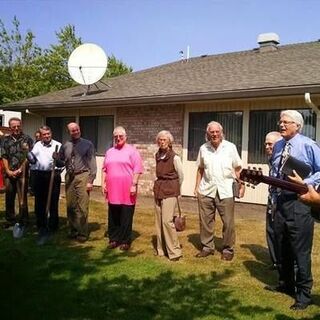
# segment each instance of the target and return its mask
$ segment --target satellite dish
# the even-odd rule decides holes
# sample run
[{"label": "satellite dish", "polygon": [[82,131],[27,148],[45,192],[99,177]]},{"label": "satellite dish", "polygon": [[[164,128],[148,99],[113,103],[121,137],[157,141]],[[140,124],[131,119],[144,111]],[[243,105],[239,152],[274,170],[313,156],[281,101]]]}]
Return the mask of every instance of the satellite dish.
[{"label": "satellite dish", "polygon": [[85,43],[76,48],[71,54],[68,61],[68,71],[72,79],[78,83],[84,85],[90,85],[100,80],[103,76],[107,68],[108,61],[107,56],[102,48],[95,44],[89,43]]}]

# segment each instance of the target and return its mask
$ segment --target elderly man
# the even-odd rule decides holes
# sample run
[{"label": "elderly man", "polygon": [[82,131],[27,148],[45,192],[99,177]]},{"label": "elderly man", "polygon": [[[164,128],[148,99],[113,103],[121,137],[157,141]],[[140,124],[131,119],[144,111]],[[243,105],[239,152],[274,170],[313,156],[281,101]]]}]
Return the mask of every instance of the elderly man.
[{"label": "elderly man", "polygon": [[[40,136],[40,141],[36,142],[32,150],[32,154],[34,158],[33,168],[34,180],[35,210],[37,221],[37,226],[39,234],[37,243],[40,245],[44,244],[48,240],[49,232],[52,233],[58,230],[59,223],[58,206],[60,192],[61,176],[61,169],[54,167],[53,154],[60,149],[61,143],[53,139],[52,138],[52,132],[49,126],[43,126],[39,128]],[[49,186],[52,186],[49,198]],[[49,212],[49,218],[46,216],[48,215],[47,208]]]},{"label": "elderly man", "polygon": [[58,166],[64,164],[66,168],[65,185],[66,189],[67,213],[70,229],[70,238],[75,239],[80,242],[85,242],[88,238],[88,223],[89,195],[93,187],[93,182],[96,176],[97,169],[94,146],[91,141],[81,138],[81,133],[79,125],[76,123],[72,122],[67,125],[67,128],[71,139],[64,144],[61,148],[59,154]]},{"label": "elderly man", "polygon": [[[5,186],[6,190],[5,197],[6,219],[8,222],[4,227],[9,227],[13,225],[17,222],[22,225],[25,225],[28,221],[28,207],[27,200],[28,178],[28,169],[27,154],[34,144],[32,138],[22,132],[22,123],[20,118],[11,118],[9,121],[10,135],[4,137],[2,143],[2,155],[5,174]],[[17,218],[15,214],[15,199],[18,192],[19,204],[19,217]]]},{"label": "elderly man", "polygon": [[[270,186],[269,191],[266,216],[266,238],[273,269],[276,269],[277,265],[277,261],[275,249],[276,245],[275,241],[274,226],[274,217],[276,202],[277,193],[276,189]],[[272,131],[267,134],[265,138],[265,152],[268,158],[268,163],[270,160],[275,142],[282,138],[280,132],[276,131]],[[276,176],[276,172],[272,172],[272,167],[270,167],[270,173],[269,171],[270,176]]]},{"label": "elderly man", "polygon": [[[195,194],[198,198],[200,223],[200,238],[203,248],[195,257],[203,258],[213,254],[215,250],[214,235],[215,211],[218,210],[223,223],[223,245],[221,258],[224,260],[232,260],[234,256],[235,233],[233,183],[235,177],[239,177],[242,163],[240,157],[234,144],[224,139],[223,129],[220,123],[212,121],[207,125],[206,134],[207,142],[200,147],[197,162],[198,166],[195,189]],[[242,197],[244,192],[244,187],[242,186],[240,192],[240,197]]]},{"label": "elderly man", "polygon": [[[273,288],[276,291],[285,293],[295,297],[295,302],[290,308],[294,310],[302,310],[308,307],[311,302],[311,291],[313,283],[311,268],[311,256],[313,237],[314,221],[310,213],[310,207],[299,201],[297,193],[282,190],[277,198],[277,205],[274,224],[277,245],[279,248],[279,285]],[[288,179],[281,171],[282,166],[286,157],[290,156],[305,163],[310,166],[311,172],[308,177],[303,180],[305,184],[315,185],[320,183],[320,149],[316,142],[300,133],[304,123],[302,115],[296,110],[281,111],[279,125],[280,133],[283,139],[276,142],[271,159],[272,166],[277,172],[278,178]]]}]

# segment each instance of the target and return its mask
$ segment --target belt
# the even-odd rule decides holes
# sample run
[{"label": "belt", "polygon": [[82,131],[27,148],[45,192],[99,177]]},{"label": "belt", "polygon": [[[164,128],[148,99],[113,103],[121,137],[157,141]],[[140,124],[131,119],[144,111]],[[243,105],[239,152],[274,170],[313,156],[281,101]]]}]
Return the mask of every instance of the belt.
[{"label": "belt", "polygon": [[73,175],[77,175],[81,174],[85,172],[88,172],[88,170],[79,170],[81,171],[77,171],[73,173]]},{"label": "belt", "polygon": [[[49,171],[45,170],[30,170],[38,174],[51,174],[52,171],[50,170],[51,171],[47,170]],[[53,171],[57,174],[61,174],[62,170],[56,169]]]}]

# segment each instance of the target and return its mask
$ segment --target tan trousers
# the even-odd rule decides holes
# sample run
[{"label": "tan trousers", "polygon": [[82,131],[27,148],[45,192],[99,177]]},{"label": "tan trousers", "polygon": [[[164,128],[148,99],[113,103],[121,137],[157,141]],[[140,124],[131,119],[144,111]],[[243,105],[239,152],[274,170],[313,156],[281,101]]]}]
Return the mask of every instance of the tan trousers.
[{"label": "tan trousers", "polygon": [[88,237],[88,220],[89,198],[89,194],[87,191],[87,185],[89,173],[84,171],[82,174],[75,175],[72,179],[67,172],[65,179],[66,194],[67,210],[67,215],[71,232],[72,234],[76,234]]},{"label": "tan trousers", "polygon": [[222,236],[223,236],[222,242],[223,248],[233,248],[235,241],[235,233],[234,210],[234,199],[232,198],[220,199],[218,193],[215,198],[208,197],[200,195],[198,197],[199,212],[200,226],[200,239],[203,246],[203,250],[211,251],[215,250],[214,236],[215,220],[215,213],[217,208],[223,224]]},{"label": "tan trousers", "polygon": [[178,237],[173,221],[174,214],[177,201],[175,197],[164,199],[156,200],[155,205],[155,212],[156,210],[155,218],[155,222],[157,241],[157,252],[159,256],[163,256],[167,252],[169,259],[176,258],[182,256],[182,252]]}]

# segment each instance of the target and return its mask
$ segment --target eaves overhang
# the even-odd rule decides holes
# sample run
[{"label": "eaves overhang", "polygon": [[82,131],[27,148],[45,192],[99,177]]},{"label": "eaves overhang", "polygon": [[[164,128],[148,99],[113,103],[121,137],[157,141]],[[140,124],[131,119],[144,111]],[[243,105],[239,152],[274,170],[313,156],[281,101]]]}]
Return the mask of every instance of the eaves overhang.
[{"label": "eaves overhang", "polygon": [[166,95],[142,96],[136,97],[126,97],[101,99],[93,99],[91,95],[89,99],[85,96],[76,101],[61,100],[56,102],[33,102],[23,101],[1,106],[4,109],[11,109],[19,111],[27,108],[30,110],[39,110],[43,111],[53,109],[64,109],[96,107],[121,107],[146,105],[182,103],[221,100],[243,99],[262,98],[279,97],[303,95],[307,92],[314,94],[320,94],[320,84],[315,85],[293,86],[268,88],[258,88],[239,90],[230,90],[214,92],[199,92],[178,94]]}]

